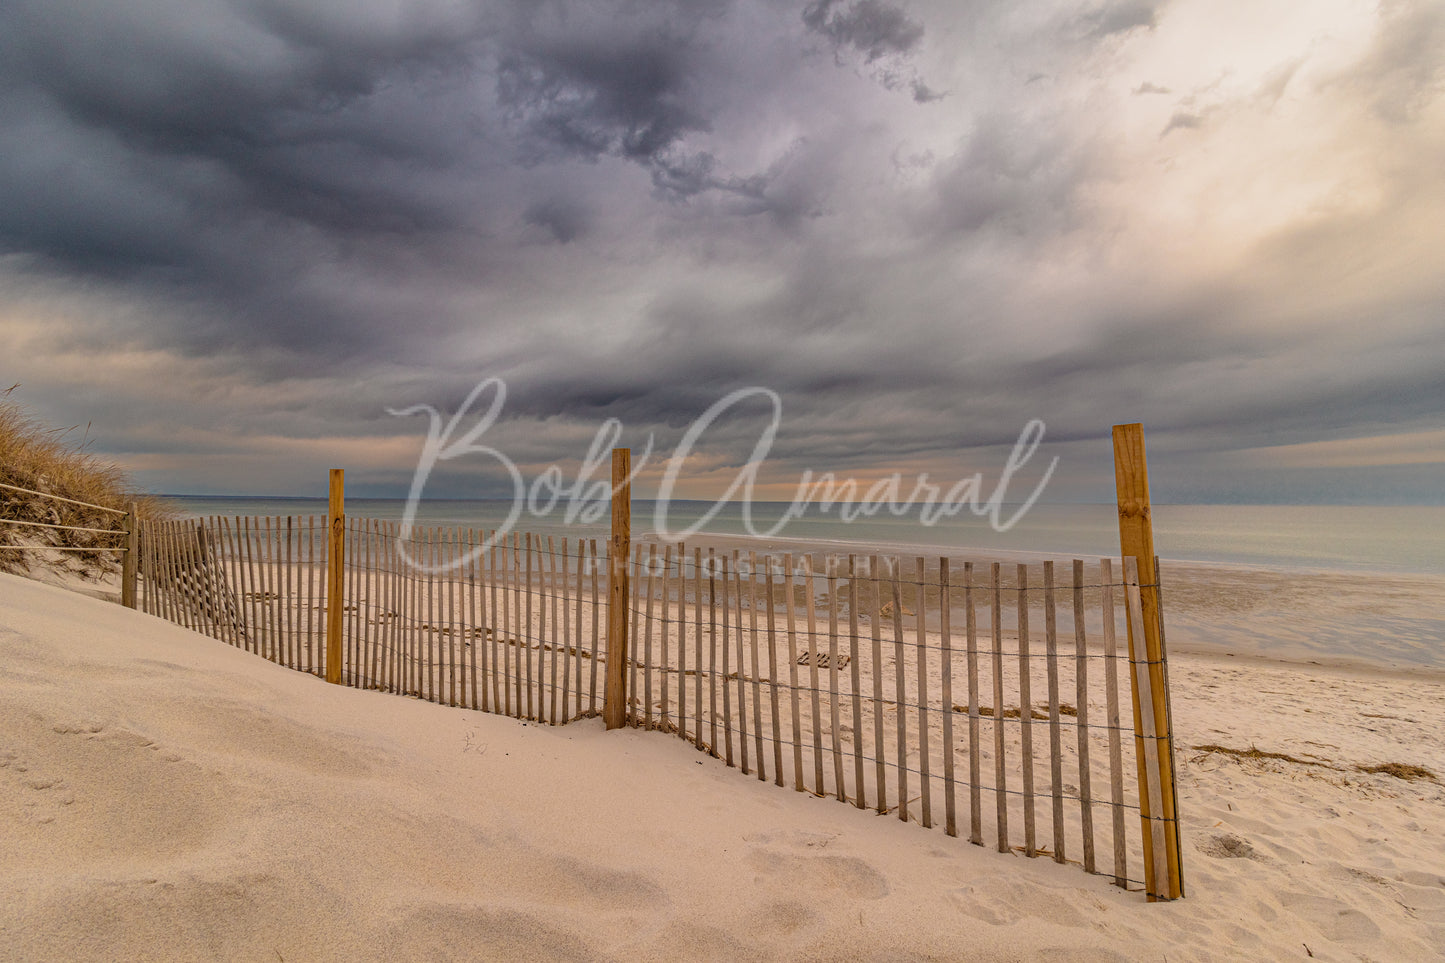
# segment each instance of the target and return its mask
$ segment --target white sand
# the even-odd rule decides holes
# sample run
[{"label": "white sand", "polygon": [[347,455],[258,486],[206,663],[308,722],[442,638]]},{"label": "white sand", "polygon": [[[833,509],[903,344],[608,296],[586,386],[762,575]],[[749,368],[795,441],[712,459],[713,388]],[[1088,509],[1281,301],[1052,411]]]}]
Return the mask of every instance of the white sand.
[{"label": "white sand", "polygon": [[[1172,662],[1188,899],[1154,906],[1074,867],[992,853],[953,838],[747,779],[671,738],[634,731],[605,733],[595,720],[555,730],[379,693],[334,687],[144,615],[23,579],[0,575],[0,959],[930,959],[1308,959],[1439,960],[1445,951],[1445,796],[1439,783],[1360,773],[1354,766],[1401,761],[1445,773],[1445,685],[1437,678],[1178,654]],[[1322,764],[1240,760],[1187,748],[1208,743],[1281,752]]]}]

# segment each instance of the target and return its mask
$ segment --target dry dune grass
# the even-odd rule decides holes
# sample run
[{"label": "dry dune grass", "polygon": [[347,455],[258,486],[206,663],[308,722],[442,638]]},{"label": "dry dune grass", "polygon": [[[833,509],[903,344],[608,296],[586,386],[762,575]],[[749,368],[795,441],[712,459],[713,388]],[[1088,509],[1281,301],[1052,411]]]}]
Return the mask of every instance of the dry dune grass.
[{"label": "dry dune grass", "polygon": [[[1259,760],[1274,760],[1301,765],[1339,769],[1332,760],[1299,758],[1289,754],[1262,750],[1252,746],[1248,749],[1238,749],[1215,744],[1202,744],[1191,748],[1206,755],[1216,753],[1240,759]],[[1436,774],[1427,767],[1410,763],[1388,762],[1381,764],[1352,766],[1355,771],[1370,774],[1381,774],[1408,781],[1420,780],[1437,781]]]},{"label": "dry dune grass", "polygon": [[1435,773],[1426,767],[1412,764],[1393,762],[1377,765],[1356,767],[1362,772],[1377,774],[1385,774],[1409,781],[1420,779],[1435,781],[1436,777]]},{"label": "dry dune grass", "polygon": [[[156,498],[135,495],[123,469],[88,451],[88,431],[76,437],[79,426],[56,428],[42,424],[10,397],[18,385],[0,391],[0,484],[29,489],[116,509],[124,509],[129,500],[137,500],[142,516],[161,517],[165,512]],[[0,489],[0,519],[84,528],[116,529],[119,515],[8,489]],[[0,550],[0,571],[23,573],[36,564],[69,568],[96,576],[119,566],[119,553],[101,552],[40,553]],[[106,549],[120,544],[117,536],[89,532],[0,524],[0,544]]]}]

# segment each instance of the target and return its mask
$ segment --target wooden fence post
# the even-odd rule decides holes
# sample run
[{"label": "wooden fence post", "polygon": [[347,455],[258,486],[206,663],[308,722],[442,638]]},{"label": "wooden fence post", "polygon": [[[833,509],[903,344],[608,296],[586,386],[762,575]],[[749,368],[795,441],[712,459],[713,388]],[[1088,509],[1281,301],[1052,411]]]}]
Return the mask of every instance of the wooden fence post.
[{"label": "wooden fence post", "polygon": [[[1160,618],[1158,574],[1154,549],[1146,454],[1142,424],[1114,425],[1113,434],[1121,555],[1136,558],[1142,611],[1142,639],[1136,638],[1134,620],[1130,619],[1128,638],[1131,661],[1146,661],[1153,732],[1146,733],[1142,727],[1139,685],[1131,672],[1137,755],[1140,768],[1140,808],[1145,852],[1146,888],[1149,900],[1182,898],[1183,890],[1169,704]],[[1164,838],[1168,880],[1155,879],[1151,818],[1164,819]],[[1156,739],[1158,764],[1157,783],[1160,798],[1152,799],[1147,787],[1152,780],[1146,779],[1144,739]],[[1144,659],[1138,657],[1139,645],[1143,645]]]},{"label": "wooden fence post", "polygon": [[127,504],[127,513],[124,517],[124,530],[126,534],[126,549],[123,555],[121,585],[121,605],[134,609],[137,605],[137,591],[138,551],[139,541],[137,503],[132,501]]},{"label": "wooden fence post", "polygon": [[628,655],[628,612],[630,597],[628,566],[630,554],[630,448],[614,448],[612,452],[612,504],[606,666],[603,714],[606,730],[623,727],[626,711],[625,671]]},{"label": "wooden fence post", "polygon": [[344,508],[344,469],[330,469],[329,482],[326,635],[326,679],[329,683],[342,684],[342,652],[345,521]]}]

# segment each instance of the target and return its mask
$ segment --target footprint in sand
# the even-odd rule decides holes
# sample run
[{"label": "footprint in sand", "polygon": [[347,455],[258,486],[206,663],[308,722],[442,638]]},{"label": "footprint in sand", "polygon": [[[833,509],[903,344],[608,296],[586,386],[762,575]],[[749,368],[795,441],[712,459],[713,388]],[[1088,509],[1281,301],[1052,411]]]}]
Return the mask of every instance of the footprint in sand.
[{"label": "footprint in sand", "polygon": [[1381,929],[1367,915],[1337,899],[1300,893],[1283,892],[1279,897],[1281,904],[1293,914],[1311,923],[1329,940],[1340,942],[1363,942],[1378,939],[1381,935]]},{"label": "footprint in sand", "polygon": [[744,839],[754,847],[747,857],[749,865],[758,872],[785,881],[791,888],[816,890],[839,890],[867,899],[881,899],[891,892],[886,878],[872,865],[860,858],[820,853],[836,837],[832,834],[795,830],[752,834]]},{"label": "footprint in sand", "polygon": [[1205,855],[1216,858],[1245,858],[1257,860],[1264,859],[1263,855],[1258,853],[1249,841],[1231,833],[1219,833],[1200,838],[1195,841],[1195,848]]},{"label": "footprint in sand", "polygon": [[0,707],[0,731],[9,734],[10,744],[0,754],[0,808],[15,816],[12,832],[0,835],[0,861],[13,866],[83,859],[90,863],[133,858],[164,858],[202,845],[233,804],[234,789],[224,780],[160,746],[139,733],[94,722],[51,718],[12,707]]}]

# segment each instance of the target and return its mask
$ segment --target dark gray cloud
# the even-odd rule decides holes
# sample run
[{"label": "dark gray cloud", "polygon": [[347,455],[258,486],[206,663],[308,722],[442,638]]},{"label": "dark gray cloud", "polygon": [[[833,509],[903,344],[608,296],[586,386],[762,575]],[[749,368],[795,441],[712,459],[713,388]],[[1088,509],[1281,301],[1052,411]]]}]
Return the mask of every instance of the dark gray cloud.
[{"label": "dark gray cloud", "polygon": [[1176,130],[1188,130],[1197,129],[1203,126],[1205,122],[1205,116],[1201,113],[1180,110],[1173,113],[1159,135],[1161,139]]},{"label": "dark gray cloud", "polygon": [[923,24],[909,17],[902,7],[876,0],[855,0],[849,4],[844,0],[813,0],[803,9],[802,22],[810,29],[826,37],[837,47],[851,47],[864,55],[866,62],[871,63],[891,54],[907,54],[913,51],[922,40],[925,32]]},{"label": "dark gray cloud", "polygon": [[[607,416],[674,441],[703,408],[738,386],[767,385],[787,406],[779,462],[818,470],[998,453],[1030,417],[1044,418],[1060,445],[1089,448],[1117,421],[1146,420],[1169,451],[1214,452],[1427,426],[1442,404],[1442,285],[1423,265],[1445,203],[1430,153],[1440,97],[1439,14],[1428,4],[1390,6],[1362,59],[1322,76],[1307,45],[1281,46],[1272,68],[1230,90],[1212,53],[1184,74],[1139,52],[1171,27],[1171,5],[1131,2],[1075,7],[876,0],[481,3],[441,0],[335,5],[269,0],[143,0],[100,6],[75,0],[11,0],[0,20],[0,368],[59,422],[108,413],[110,436],[154,478],[244,477],[213,466],[226,450],[252,453],[257,480],[314,456],[362,460],[374,485],[401,484],[420,426],[384,412],[418,402],[455,407],[482,376],[503,375],[512,388],[499,437],[518,458],[564,458]],[[1324,117],[1368,124],[1385,172],[1343,166],[1351,138],[1307,128],[1292,140],[1300,98]],[[1257,184],[1279,167],[1336,192],[1296,198]],[[756,420],[739,415],[712,436],[726,458],[745,451]],[[1228,221],[1236,195],[1265,210]],[[1368,184],[1342,201],[1337,184]]]},{"label": "dark gray cloud", "polygon": [[1159,11],[1164,5],[1164,0],[1114,0],[1100,6],[1084,16],[1082,20],[1091,36],[1100,38],[1115,34],[1122,34],[1140,28],[1152,28],[1156,26]]},{"label": "dark gray cloud", "polygon": [[590,216],[584,205],[558,197],[548,197],[536,201],[527,208],[524,215],[526,222],[546,229],[556,241],[565,244],[584,236],[588,229]]},{"label": "dark gray cloud", "polygon": [[540,155],[557,149],[593,160],[606,153],[650,163],[691,132],[708,130],[708,120],[687,103],[687,59],[676,38],[658,36],[621,48],[587,45],[512,52],[503,58],[498,71],[499,100],[537,142]]}]

